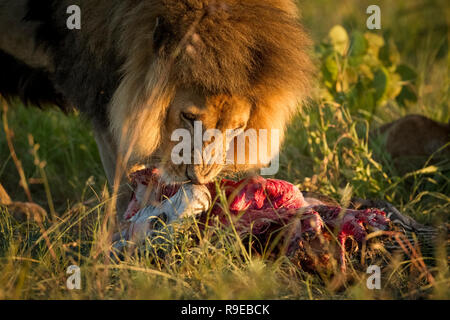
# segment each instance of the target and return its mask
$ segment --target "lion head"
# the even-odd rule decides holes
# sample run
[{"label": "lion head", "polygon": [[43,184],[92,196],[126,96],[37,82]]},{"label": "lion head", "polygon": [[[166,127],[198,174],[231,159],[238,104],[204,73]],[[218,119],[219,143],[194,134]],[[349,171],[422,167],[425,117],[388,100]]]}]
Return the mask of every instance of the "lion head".
[{"label": "lion head", "polygon": [[[160,168],[167,182],[182,182],[207,183],[222,172],[238,171],[263,165],[268,162],[260,159],[255,163],[230,163],[225,161],[212,163],[203,157],[200,162],[194,160],[195,154],[218,142],[210,137],[203,140],[200,146],[192,146],[192,163],[176,164],[171,158],[174,148],[178,142],[173,140],[173,133],[179,128],[195,136],[196,124],[201,124],[200,135],[212,130],[223,132],[230,130],[234,135],[220,141],[220,158],[230,153],[231,140],[248,130],[279,130],[281,141],[285,127],[300,103],[309,96],[313,68],[307,53],[310,41],[299,22],[296,7],[293,0],[169,0],[133,2],[120,27],[121,39],[118,45],[124,58],[123,77],[108,110],[111,128],[121,154],[126,155],[130,163],[150,164]],[[269,158],[277,152],[276,148],[266,147]],[[211,154],[217,158],[219,152],[212,152]],[[258,150],[262,147],[258,139]]]}]

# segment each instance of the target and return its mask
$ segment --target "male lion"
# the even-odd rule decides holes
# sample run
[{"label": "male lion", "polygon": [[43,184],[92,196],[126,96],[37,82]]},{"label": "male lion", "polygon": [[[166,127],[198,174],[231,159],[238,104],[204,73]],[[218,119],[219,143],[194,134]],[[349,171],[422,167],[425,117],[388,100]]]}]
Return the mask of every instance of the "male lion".
[{"label": "male lion", "polygon": [[[6,98],[18,96],[26,103],[37,105],[54,104],[67,111],[76,107],[92,124],[104,167],[110,184],[122,184],[120,170],[137,164],[158,167],[162,173],[166,183],[184,183],[205,184],[224,172],[249,170],[249,164],[236,165],[212,164],[208,162],[175,165],[170,159],[173,146],[171,135],[176,128],[184,128],[193,133],[195,121],[202,121],[203,131],[214,128],[221,131],[251,129],[279,129],[282,134],[289,119],[299,104],[309,96],[313,67],[307,53],[310,42],[299,21],[295,0],[16,0],[0,0],[0,93]],[[81,29],[68,30],[68,6],[77,5],[81,10]],[[123,203],[118,205],[118,212],[124,211]],[[230,146],[227,140],[225,150]]]}]

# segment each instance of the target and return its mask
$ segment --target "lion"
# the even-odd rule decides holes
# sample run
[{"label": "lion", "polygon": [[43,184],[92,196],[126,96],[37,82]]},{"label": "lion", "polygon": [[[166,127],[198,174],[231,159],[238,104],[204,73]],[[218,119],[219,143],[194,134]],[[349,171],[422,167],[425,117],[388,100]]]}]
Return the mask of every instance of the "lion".
[{"label": "lion", "polygon": [[[18,97],[25,103],[39,106],[56,105],[67,112],[76,108],[91,124],[108,181],[123,195],[117,206],[117,212],[123,212],[128,198],[125,174],[135,166],[157,167],[162,173],[165,183],[183,183],[206,184],[220,175],[250,171],[268,163],[260,160],[255,164],[243,163],[235,164],[202,162],[189,164],[174,164],[170,157],[176,142],[170,137],[175,130],[181,128],[193,133],[196,122],[201,122],[203,133],[210,129],[235,132],[233,139],[247,129],[279,130],[281,143],[287,125],[299,107],[310,98],[314,76],[314,67],[310,57],[311,40],[300,21],[300,14],[294,0],[48,0],[0,0],[0,30],[9,30],[0,34],[0,94],[7,98]],[[68,7],[77,5],[81,11],[81,29],[67,28]],[[229,152],[232,145],[229,140],[222,143],[225,153]],[[273,157],[277,150],[267,147],[268,158]],[[213,140],[202,143],[201,151],[211,144]]]}]

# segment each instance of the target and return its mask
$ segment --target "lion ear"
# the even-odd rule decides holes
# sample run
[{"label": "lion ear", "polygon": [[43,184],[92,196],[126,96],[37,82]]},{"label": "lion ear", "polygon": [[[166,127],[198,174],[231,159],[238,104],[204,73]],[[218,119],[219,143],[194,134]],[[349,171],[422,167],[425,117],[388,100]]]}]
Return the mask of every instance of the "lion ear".
[{"label": "lion ear", "polygon": [[163,46],[166,40],[169,39],[170,35],[170,29],[168,24],[165,19],[161,16],[158,16],[156,19],[155,26],[153,32],[153,48],[155,53],[160,51],[160,50]]}]

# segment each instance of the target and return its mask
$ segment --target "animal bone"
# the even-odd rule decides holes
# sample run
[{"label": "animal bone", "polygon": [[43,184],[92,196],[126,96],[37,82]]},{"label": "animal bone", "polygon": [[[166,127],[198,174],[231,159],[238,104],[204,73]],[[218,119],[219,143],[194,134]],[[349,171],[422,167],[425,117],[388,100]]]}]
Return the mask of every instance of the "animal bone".
[{"label": "animal bone", "polygon": [[160,205],[151,205],[144,208],[137,212],[129,221],[131,223],[126,236],[127,240],[137,243],[143,242],[153,232],[152,223],[153,218],[159,218],[167,224],[169,224],[178,219],[199,215],[210,208],[212,202],[210,193],[207,187],[203,185],[186,184],[181,187],[175,195],[170,198],[165,199]]}]

